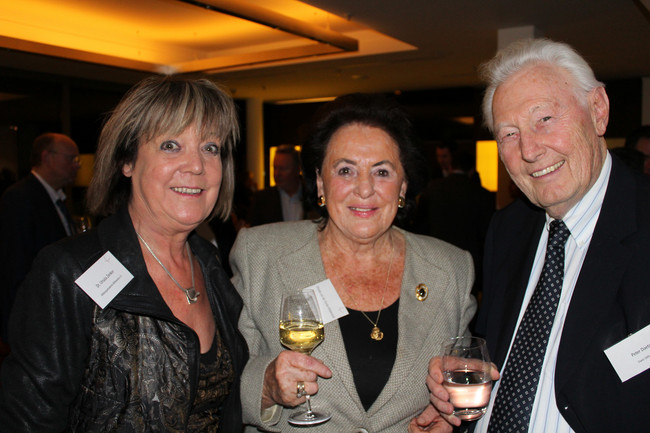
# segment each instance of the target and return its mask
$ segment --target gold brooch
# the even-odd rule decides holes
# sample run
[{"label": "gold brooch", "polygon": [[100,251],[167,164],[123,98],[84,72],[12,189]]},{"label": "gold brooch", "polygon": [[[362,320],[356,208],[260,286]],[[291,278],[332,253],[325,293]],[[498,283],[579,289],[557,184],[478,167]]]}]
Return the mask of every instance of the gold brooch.
[{"label": "gold brooch", "polygon": [[424,301],[427,299],[428,295],[428,288],[424,283],[420,283],[416,288],[415,293],[416,298],[420,301]]}]

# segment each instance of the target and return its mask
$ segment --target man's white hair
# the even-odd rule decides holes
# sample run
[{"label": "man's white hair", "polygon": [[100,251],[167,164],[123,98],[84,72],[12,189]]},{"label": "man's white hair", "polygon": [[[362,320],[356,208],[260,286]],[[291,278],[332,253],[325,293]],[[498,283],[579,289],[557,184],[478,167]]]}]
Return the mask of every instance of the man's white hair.
[{"label": "man's white hair", "polygon": [[559,67],[569,72],[574,79],[575,92],[579,102],[586,104],[587,94],[596,87],[604,87],[604,84],[596,79],[593,71],[586,61],[571,47],[567,44],[546,39],[524,39],[513,43],[504,49],[499,51],[494,58],[483,64],[479,68],[480,77],[487,85],[482,106],[485,126],[493,133],[492,103],[496,88],[514,74],[531,65],[540,64],[547,64]]}]

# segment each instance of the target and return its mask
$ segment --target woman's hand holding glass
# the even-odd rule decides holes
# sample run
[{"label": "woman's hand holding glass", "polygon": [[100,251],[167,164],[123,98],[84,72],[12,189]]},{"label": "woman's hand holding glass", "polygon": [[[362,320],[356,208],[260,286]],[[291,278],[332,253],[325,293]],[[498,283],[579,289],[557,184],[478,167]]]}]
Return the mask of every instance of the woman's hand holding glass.
[{"label": "woman's hand holding glass", "polygon": [[[283,297],[279,325],[280,342],[286,347],[293,351],[308,355],[323,341],[325,334],[317,299],[312,291]],[[327,421],[331,418],[331,414],[321,411],[312,411],[310,396],[306,389],[306,384],[304,380],[297,380],[296,385],[296,398],[306,397],[307,410],[292,413],[288,420],[290,424],[305,426],[319,424]]]},{"label": "woman's hand holding glass", "polygon": [[[297,298],[293,296],[283,296],[280,323],[280,343],[293,350],[282,351],[269,365],[266,370],[262,398],[262,408],[265,409],[277,404],[287,407],[294,407],[306,401],[310,409],[309,395],[315,394],[318,390],[317,378],[329,378],[332,374],[331,370],[319,360],[309,355],[314,348],[322,341],[324,334],[316,301],[307,301],[304,295],[298,293]],[[296,333],[295,324],[308,324],[313,329]],[[306,309],[304,305],[309,306],[309,302],[316,306],[316,318],[311,309]],[[328,420],[328,416],[319,423]],[[298,306],[303,303],[303,307]]]},{"label": "woman's hand holding glass", "polygon": [[262,410],[277,404],[287,407],[293,407],[305,402],[305,396],[297,398],[297,382],[301,381],[305,383],[305,393],[312,395],[318,391],[317,377],[329,378],[332,374],[328,367],[316,358],[288,350],[280,353],[269,365],[266,369],[262,396]]}]

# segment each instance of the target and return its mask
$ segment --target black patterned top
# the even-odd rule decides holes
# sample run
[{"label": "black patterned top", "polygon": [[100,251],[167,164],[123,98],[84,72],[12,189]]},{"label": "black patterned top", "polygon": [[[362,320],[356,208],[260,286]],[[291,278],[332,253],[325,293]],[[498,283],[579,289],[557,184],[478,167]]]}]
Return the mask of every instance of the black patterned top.
[{"label": "black patterned top", "polygon": [[201,355],[200,364],[199,382],[195,401],[188,422],[187,433],[210,433],[218,431],[221,414],[220,408],[228,396],[234,380],[234,371],[230,354],[225,346],[217,329],[215,333],[215,338],[209,351]]}]

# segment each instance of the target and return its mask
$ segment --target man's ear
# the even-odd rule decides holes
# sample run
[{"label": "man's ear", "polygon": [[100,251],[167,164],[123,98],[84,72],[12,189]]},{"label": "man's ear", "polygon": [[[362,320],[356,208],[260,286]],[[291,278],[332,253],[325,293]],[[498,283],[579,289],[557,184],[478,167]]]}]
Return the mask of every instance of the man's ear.
[{"label": "man's ear", "polygon": [[46,149],[42,151],[40,157],[40,165],[44,165],[48,160],[49,162],[49,158],[51,158],[52,152],[50,149]]},{"label": "man's ear", "polygon": [[602,86],[600,86],[592,90],[589,94],[589,98],[590,110],[593,123],[598,136],[604,136],[608,124],[609,116],[609,100],[605,90]]}]

